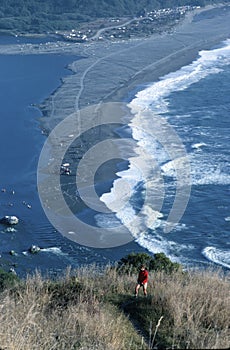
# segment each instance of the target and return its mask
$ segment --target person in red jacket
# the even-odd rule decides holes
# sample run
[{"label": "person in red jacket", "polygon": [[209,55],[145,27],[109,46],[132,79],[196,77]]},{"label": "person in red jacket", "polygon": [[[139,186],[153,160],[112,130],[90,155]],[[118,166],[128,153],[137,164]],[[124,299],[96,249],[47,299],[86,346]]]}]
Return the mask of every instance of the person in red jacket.
[{"label": "person in red jacket", "polygon": [[138,292],[140,287],[143,287],[143,292],[146,297],[147,295],[147,290],[148,276],[148,272],[145,266],[143,265],[142,265],[139,272],[138,277],[137,283],[135,289],[135,295],[137,298]]}]

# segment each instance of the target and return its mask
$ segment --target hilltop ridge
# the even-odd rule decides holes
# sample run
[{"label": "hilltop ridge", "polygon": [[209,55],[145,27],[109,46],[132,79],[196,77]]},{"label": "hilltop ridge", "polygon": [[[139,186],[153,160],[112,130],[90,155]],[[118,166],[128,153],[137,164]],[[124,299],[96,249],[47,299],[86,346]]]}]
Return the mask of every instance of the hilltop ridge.
[{"label": "hilltop ridge", "polygon": [[33,275],[0,293],[1,307],[0,321],[1,325],[0,334],[0,348],[24,350],[37,349],[77,349],[81,350],[88,349],[132,350],[169,349],[220,349],[228,347],[230,338],[229,329],[229,279],[219,271],[196,271],[184,272],[180,270],[168,271],[164,268],[150,271],[147,297],[140,291],[138,298],[133,297],[137,274],[130,271],[121,271],[110,266],[106,266],[102,270],[95,266],[83,266],[74,271],[67,270],[64,275],[56,279],[44,278],[37,272]]},{"label": "hilltop ridge", "polygon": [[[148,12],[165,8],[169,8],[174,9],[181,6],[203,6],[214,3],[209,0],[179,0],[181,1],[171,0],[166,1],[160,0],[109,0],[100,1],[98,0],[91,0],[87,1],[79,0],[49,0],[45,1],[35,0],[3,0],[1,4],[0,15],[0,31],[3,33],[19,34],[24,33],[53,33],[56,31],[62,31],[69,30],[73,28],[80,28],[84,24],[99,20],[99,25],[104,26],[108,18],[131,18],[143,16]],[[217,0],[215,3],[221,2]]]}]

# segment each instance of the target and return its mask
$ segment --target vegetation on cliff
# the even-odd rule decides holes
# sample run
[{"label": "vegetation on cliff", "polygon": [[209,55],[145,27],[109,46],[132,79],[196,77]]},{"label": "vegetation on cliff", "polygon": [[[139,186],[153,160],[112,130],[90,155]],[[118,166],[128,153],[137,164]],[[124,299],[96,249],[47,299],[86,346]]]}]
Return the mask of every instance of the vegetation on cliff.
[{"label": "vegetation on cliff", "polygon": [[[15,281],[14,287],[12,283],[0,293],[0,349],[57,349],[100,349],[120,350],[163,349],[209,349],[228,348],[230,340],[229,319],[230,310],[229,299],[229,279],[218,271],[195,271],[185,272],[176,268],[169,272],[164,268],[150,269],[150,278],[147,298],[143,297],[141,291],[138,298],[134,298],[134,291],[137,275],[127,269],[122,272],[121,265],[125,265],[124,260],[117,267],[107,266],[103,269],[96,266],[81,267],[74,271],[68,269],[63,276],[56,279],[42,277],[38,272],[23,281]],[[136,261],[140,261],[148,256],[136,254]],[[166,260],[162,255],[158,259]],[[130,259],[126,257],[129,265]]]}]

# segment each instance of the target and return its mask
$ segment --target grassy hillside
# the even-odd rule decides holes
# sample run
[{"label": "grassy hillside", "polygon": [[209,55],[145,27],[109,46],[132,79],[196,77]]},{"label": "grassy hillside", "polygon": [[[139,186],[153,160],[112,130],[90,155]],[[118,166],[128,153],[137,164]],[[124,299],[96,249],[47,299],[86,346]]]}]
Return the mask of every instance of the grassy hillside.
[{"label": "grassy hillside", "polygon": [[82,349],[134,350],[149,349],[217,349],[229,348],[230,340],[229,317],[230,313],[229,294],[229,281],[217,272],[209,271],[184,273],[180,270],[169,273],[163,270],[150,272],[150,278],[147,298],[144,298],[141,290],[138,298],[134,298],[133,294],[136,281],[136,274],[126,273],[108,266],[103,271],[94,266],[80,268],[75,271],[66,271],[65,275],[55,280],[43,277],[38,273],[29,277],[24,281],[19,282],[13,287],[5,289],[0,295],[0,349],[32,350],[51,349],[59,350]]},{"label": "grassy hillside", "polygon": [[173,0],[100,0],[16,0],[2,0],[0,11],[0,31],[7,31],[23,33],[24,32],[36,33],[53,32],[56,30],[68,30],[72,28],[77,28],[81,23],[90,21],[101,18],[120,16],[135,16],[141,14],[143,11],[169,7],[174,7],[184,5],[204,5],[214,1],[202,0],[181,0],[179,1]]}]

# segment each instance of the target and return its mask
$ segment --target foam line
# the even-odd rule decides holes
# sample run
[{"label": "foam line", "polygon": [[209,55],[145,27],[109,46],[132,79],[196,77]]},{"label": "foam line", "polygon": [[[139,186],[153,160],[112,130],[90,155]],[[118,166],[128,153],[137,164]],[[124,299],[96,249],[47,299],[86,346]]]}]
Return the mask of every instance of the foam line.
[{"label": "foam line", "polygon": [[230,269],[230,253],[229,249],[228,251],[220,249],[211,246],[203,249],[202,254],[210,261]]},{"label": "foam line", "polygon": [[[183,170],[183,157],[171,158],[169,153],[155,137],[155,126],[150,116],[161,118],[161,115],[169,111],[168,98],[171,93],[184,90],[203,79],[212,74],[217,74],[222,71],[224,66],[230,64],[230,38],[223,43],[222,47],[211,50],[206,50],[200,51],[198,59],[186,66],[161,78],[160,80],[148,86],[143,90],[138,92],[128,106],[134,116],[129,125],[132,132],[132,137],[137,141],[137,145],[135,149],[136,157],[129,158],[129,169],[119,172],[120,178],[115,180],[110,192],[102,195],[100,199],[114,212],[119,219],[130,231],[139,244],[154,253],[161,251],[172,256],[173,244],[169,245],[166,241],[160,241],[148,234],[149,229],[155,231],[165,225],[165,218],[161,211],[161,207],[157,207],[153,200],[157,188],[161,185],[161,190],[160,195],[164,196],[164,191],[163,186],[167,187],[167,183],[164,183],[163,176],[168,176],[176,179],[175,169],[180,163]],[[124,179],[129,185],[130,198],[137,190],[137,186],[140,181],[144,182],[145,188],[152,194],[144,202],[142,209],[137,218],[135,209],[131,201],[123,197],[121,184]],[[215,169],[215,173],[210,172],[209,169],[206,177],[202,176],[204,183],[218,179],[224,183],[229,181],[223,173],[220,177],[219,169]],[[192,145],[191,150],[197,154],[202,154],[201,150],[206,147],[206,143],[196,143]],[[193,169],[192,174],[192,181],[198,184],[202,181]],[[205,253],[210,255],[211,250],[206,250]],[[191,156],[190,160],[195,162],[195,158]],[[145,111],[150,111],[150,114],[146,114]],[[152,180],[157,178],[157,182]],[[216,257],[215,260],[219,262]]]}]

